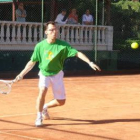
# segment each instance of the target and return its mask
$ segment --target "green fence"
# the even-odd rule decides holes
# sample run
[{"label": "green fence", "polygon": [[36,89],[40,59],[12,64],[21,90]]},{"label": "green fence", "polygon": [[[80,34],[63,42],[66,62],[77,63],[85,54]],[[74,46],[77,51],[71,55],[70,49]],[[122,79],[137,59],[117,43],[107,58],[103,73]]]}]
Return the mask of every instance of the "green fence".
[{"label": "green fence", "polygon": [[[0,51],[0,72],[20,72],[25,66],[28,61],[29,61],[32,54],[32,51]],[[98,51],[98,65],[100,65],[101,69],[106,70],[117,70],[118,68],[118,57],[123,60],[125,59],[120,57],[121,54],[117,51]],[[88,70],[92,69],[88,66],[89,65],[76,57],[72,57],[74,58],[70,58],[66,59],[65,63],[64,64],[64,69],[65,71],[82,70]],[[94,61],[94,51],[83,51],[84,54],[87,55],[90,60]],[[38,71],[38,64],[37,64],[32,71]],[[134,55],[138,62],[138,60],[136,57],[136,54],[134,54]],[[131,68],[133,65],[134,64],[131,64]],[[126,58],[125,55],[124,57]],[[139,63],[138,64],[139,66]]]}]

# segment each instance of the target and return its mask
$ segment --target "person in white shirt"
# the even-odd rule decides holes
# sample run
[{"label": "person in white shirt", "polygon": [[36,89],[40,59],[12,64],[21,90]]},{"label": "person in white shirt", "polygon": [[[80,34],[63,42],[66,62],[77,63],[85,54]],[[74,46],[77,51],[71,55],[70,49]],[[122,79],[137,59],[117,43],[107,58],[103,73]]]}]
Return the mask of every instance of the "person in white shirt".
[{"label": "person in white shirt", "polygon": [[56,23],[61,24],[66,24],[67,20],[66,15],[66,9],[62,9],[61,13],[58,14],[55,20]]},{"label": "person in white shirt", "polygon": [[90,14],[90,10],[88,8],[85,13],[82,17],[82,24],[85,25],[93,25],[93,16]]}]

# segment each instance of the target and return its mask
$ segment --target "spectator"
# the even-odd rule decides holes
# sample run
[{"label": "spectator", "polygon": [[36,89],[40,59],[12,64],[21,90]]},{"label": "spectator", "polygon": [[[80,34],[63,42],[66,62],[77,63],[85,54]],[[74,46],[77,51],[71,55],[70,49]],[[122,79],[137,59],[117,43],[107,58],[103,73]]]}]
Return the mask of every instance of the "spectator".
[{"label": "spectator", "polygon": [[67,24],[78,24],[78,17],[76,9],[72,9],[70,15],[69,13]]},{"label": "spectator", "polygon": [[85,25],[93,25],[93,16],[90,14],[90,10],[88,8],[85,13],[82,17],[82,24]]},{"label": "spectator", "polygon": [[62,9],[61,13],[58,14],[55,20],[56,23],[61,24],[66,24],[67,20],[66,13],[66,9]]},{"label": "spectator", "polygon": [[23,3],[19,3],[18,5],[18,9],[16,11],[16,21],[21,22],[25,22],[26,20],[26,15],[27,17],[26,13],[26,9],[25,11]]}]

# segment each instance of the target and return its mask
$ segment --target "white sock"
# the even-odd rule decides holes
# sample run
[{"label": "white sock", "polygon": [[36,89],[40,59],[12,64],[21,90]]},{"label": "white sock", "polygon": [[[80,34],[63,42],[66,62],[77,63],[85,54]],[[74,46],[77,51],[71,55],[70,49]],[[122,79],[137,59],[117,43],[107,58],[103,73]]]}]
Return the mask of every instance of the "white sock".
[{"label": "white sock", "polygon": [[37,118],[42,118],[42,112],[37,112]]},{"label": "white sock", "polygon": [[47,110],[47,106],[48,107],[46,103],[43,107],[44,110]]}]

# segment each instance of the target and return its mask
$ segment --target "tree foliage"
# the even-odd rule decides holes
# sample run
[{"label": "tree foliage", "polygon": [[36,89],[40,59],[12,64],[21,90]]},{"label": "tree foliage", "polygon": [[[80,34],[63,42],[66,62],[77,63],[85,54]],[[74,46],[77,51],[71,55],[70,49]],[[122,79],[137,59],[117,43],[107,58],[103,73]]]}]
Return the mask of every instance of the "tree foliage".
[{"label": "tree foliage", "polygon": [[128,39],[129,41],[130,42],[131,42],[130,40],[136,40],[140,38],[140,28],[139,26],[140,22],[140,18],[139,14],[140,10],[140,4],[139,2],[135,2],[128,0],[120,0],[117,2],[112,2],[111,7],[111,22],[114,29],[114,44],[117,43],[122,42],[120,43],[124,42],[124,46],[126,43]]},{"label": "tree foliage", "polygon": [[140,3],[137,1],[135,2],[131,0],[132,1],[128,0],[121,0],[118,2],[113,4],[116,6],[122,8],[122,10],[131,10],[135,12],[140,12]]}]

